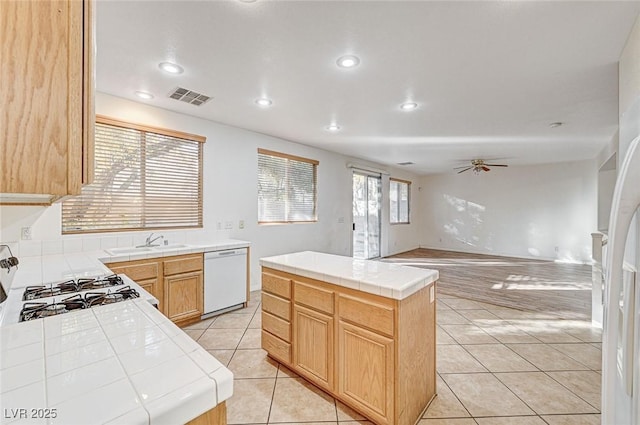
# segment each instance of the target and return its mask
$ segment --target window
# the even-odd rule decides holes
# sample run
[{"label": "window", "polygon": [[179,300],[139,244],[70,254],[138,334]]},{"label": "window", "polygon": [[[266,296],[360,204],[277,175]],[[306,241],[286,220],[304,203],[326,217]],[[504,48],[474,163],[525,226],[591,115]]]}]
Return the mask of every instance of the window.
[{"label": "window", "polygon": [[62,230],[64,234],[88,232],[123,231],[128,230],[202,227],[202,146],[206,138],[185,133],[143,126],[103,117],[97,117],[95,131],[95,169],[94,182],[82,188],[81,195],[65,200],[62,206]]},{"label": "window", "polygon": [[409,224],[409,210],[410,188],[411,183],[412,182],[398,179],[390,178],[390,224]]},{"label": "window", "polygon": [[316,182],[318,161],[308,159],[262,149],[258,149],[258,223],[284,223],[317,221],[316,208]]}]

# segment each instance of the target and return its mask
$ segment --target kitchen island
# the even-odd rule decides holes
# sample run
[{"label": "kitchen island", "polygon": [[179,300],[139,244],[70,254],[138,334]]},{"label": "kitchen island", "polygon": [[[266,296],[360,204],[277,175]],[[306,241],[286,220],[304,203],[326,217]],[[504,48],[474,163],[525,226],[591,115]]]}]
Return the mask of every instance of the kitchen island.
[{"label": "kitchen island", "polygon": [[262,346],[271,357],[378,424],[412,425],[419,421],[435,394],[435,289],[438,271],[408,267],[375,261],[360,260],[334,255],[307,251],[261,259],[262,277]]}]

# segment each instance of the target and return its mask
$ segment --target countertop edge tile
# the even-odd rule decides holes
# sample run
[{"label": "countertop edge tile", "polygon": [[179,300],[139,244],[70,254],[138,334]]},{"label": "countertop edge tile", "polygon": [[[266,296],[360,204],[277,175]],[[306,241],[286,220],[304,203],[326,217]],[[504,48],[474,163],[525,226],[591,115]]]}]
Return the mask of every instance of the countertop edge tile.
[{"label": "countertop edge tile", "polygon": [[[149,402],[143,404],[149,414],[150,422],[156,425],[173,425],[181,423],[185,423],[212,409],[219,404],[216,399],[216,385],[214,381],[207,377],[203,377],[187,385],[190,389],[185,392],[185,387],[179,388],[171,392]],[[176,408],[176,403],[181,406]]]},{"label": "countertop edge tile", "polygon": [[259,262],[261,266],[295,274],[313,279],[319,279],[337,285],[393,299],[402,300],[439,278],[439,274],[437,270],[419,268],[378,261],[354,259],[349,257],[310,251],[306,251],[261,258]]}]

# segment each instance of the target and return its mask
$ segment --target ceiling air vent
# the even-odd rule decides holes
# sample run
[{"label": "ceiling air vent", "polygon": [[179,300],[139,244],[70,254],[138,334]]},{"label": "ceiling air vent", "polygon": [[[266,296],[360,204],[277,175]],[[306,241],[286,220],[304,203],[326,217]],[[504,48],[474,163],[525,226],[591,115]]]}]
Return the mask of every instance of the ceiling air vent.
[{"label": "ceiling air vent", "polygon": [[172,91],[169,95],[170,98],[181,101],[198,106],[202,105],[211,99],[212,97],[184,88],[179,87]]},{"label": "ceiling air vent", "polygon": [[396,164],[403,166],[414,165],[414,163],[412,162],[401,162]]}]

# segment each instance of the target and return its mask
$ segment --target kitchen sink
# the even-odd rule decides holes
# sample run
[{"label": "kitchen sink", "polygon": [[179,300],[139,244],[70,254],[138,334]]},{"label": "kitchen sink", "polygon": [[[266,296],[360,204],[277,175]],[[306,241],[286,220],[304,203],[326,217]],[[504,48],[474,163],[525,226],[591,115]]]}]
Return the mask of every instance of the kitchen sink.
[{"label": "kitchen sink", "polygon": [[134,247],[128,247],[108,249],[107,248],[106,252],[111,255],[125,255],[143,253],[148,253],[161,251],[174,250],[185,248],[189,248],[189,245],[183,244],[170,244],[168,245],[163,245],[147,247],[148,246]]},{"label": "kitchen sink", "polygon": [[104,250],[109,254],[112,255],[123,255],[130,254],[147,252],[151,252],[153,248],[149,247],[126,247],[122,248],[116,248]]}]

